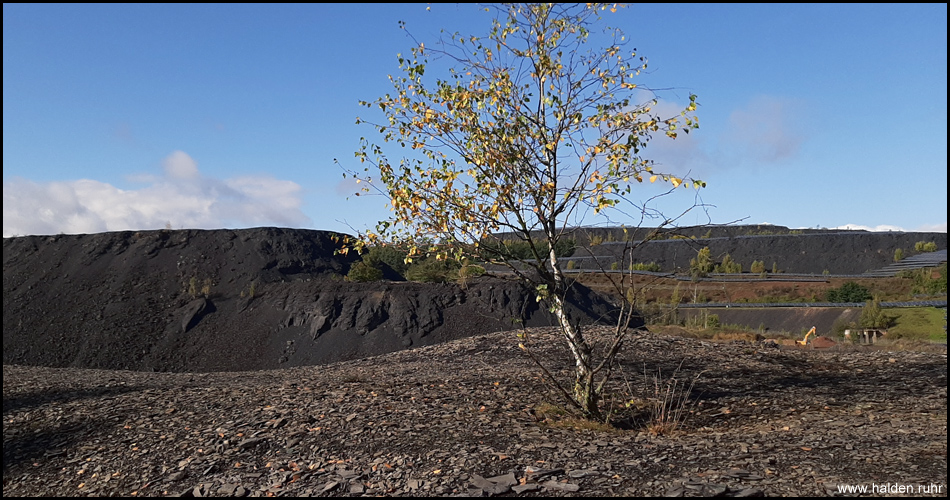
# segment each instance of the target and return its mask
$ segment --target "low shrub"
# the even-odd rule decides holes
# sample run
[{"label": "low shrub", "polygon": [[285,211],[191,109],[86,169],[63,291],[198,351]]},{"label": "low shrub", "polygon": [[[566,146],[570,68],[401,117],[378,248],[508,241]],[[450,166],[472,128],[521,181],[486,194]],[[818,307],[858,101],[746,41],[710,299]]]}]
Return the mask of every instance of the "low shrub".
[{"label": "low shrub", "polygon": [[915,250],[918,252],[933,252],[937,250],[937,246],[935,242],[919,241],[915,243]]},{"label": "low shrub", "polygon": [[444,283],[456,280],[459,276],[460,263],[450,259],[440,260],[433,257],[429,257],[421,260],[414,260],[407,269],[405,275],[406,279],[411,281],[435,283]]},{"label": "low shrub", "polygon": [[660,265],[654,262],[644,263],[638,262],[629,264],[628,269],[631,271],[646,271],[659,272],[663,270]]},{"label": "low shrub", "polygon": [[844,283],[840,288],[828,290],[826,294],[826,298],[828,302],[834,302],[838,303],[845,302],[864,302],[871,299],[872,296],[868,288],[852,281]]},{"label": "low shrub", "polygon": [[353,265],[346,276],[347,280],[355,282],[369,282],[381,280],[383,277],[383,271],[364,260]]}]

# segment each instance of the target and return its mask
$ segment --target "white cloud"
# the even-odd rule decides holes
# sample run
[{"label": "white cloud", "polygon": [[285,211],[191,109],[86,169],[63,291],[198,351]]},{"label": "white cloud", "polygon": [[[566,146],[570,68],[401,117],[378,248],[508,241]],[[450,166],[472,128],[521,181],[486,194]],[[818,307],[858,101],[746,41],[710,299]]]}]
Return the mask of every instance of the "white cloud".
[{"label": "white cloud", "polygon": [[45,183],[38,183],[25,179],[4,180],[3,195],[3,236],[65,233],[70,234],[125,230],[158,229],[170,224],[176,228],[197,228],[248,227],[270,225],[297,227],[312,225],[312,221],[301,210],[301,188],[297,183],[266,176],[248,176],[221,180],[203,176],[192,158],[184,152],[176,151],[163,160],[163,176],[136,176],[137,180],[148,181],[142,189],[123,190],[109,184],[90,179]]},{"label": "white cloud", "polygon": [[774,163],[793,158],[798,155],[805,138],[800,121],[799,111],[803,105],[788,99],[771,96],[759,96],[750,100],[744,108],[733,111],[729,118],[728,128],[722,136],[723,146],[737,149],[739,154],[760,164]]},{"label": "white cloud", "polygon": [[941,224],[923,224],[917,227],[914,231],[925,232],[941,232],[946,233],[949,225],[945,222]]},{"label": "white cloud", "polygon": [[167,177],[179,179],[196,179],[199,175],[197,164],[191,157],[182,151],[175,151],[163,160],[163,167]]}]

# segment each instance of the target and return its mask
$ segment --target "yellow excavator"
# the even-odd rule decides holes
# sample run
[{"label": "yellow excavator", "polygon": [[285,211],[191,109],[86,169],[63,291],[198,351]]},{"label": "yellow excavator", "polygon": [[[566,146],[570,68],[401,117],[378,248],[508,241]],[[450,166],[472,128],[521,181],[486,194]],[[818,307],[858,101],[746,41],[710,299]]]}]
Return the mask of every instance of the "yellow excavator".
[{"label": "yellow excavator", "polygon": [[810,335],[816,334],[816,327],[813,326],[806,334],[803,340],[800,340],[796,341],[797,344],[803,346],[807,345],[808,340]]}]

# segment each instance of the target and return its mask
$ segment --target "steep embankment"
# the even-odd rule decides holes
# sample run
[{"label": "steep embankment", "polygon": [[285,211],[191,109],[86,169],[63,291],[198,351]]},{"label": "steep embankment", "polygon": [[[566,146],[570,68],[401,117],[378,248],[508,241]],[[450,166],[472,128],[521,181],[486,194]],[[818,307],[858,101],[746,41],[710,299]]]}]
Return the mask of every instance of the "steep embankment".
[{"label": "steep embankment", "polygon": [[[548,315],[521,286],[501,280],[481,279],[464,288],[457,285],[384,282],[352,284],[341,279],[357,257],[336,255],[332,232],[257,227],[244,230],[198,230],[119,232],[85,235],[10,238],[3,241],[3,363],[163,371],[218,371],[262,369],[329,362],[389,352],[403,348],[517,327],[522,322],[531,326],[551,324]],[[577,298],[587,322],[609,312],[609,305],[579,293]]]},{"label": "steep embankment", "polygon": [[861,315],[861,308],[809,307],[790,307],[788,308],[720,308],[698,309],[681,309],[681,314],[686,318],[696,318],[700,321],[706,315],[716,315],[721,325],[734,325],[754,329],[759,329],[771,333],[783,333],[798,335],[814,326],[819,335],[827,335],[834,331],[834,327],[839,324],[857,323]]},{"label": "steep embankment", "polygon": [[[788,273],[855,275],[882,268],[893,263],[895,251],[900,248],[906,257],[917,254],[913,249],[918,241],[934,242],[939,249],[947,249],[947,233],[921,233],[853,231],[835,232],[829,231],[801,234],[742,235],[708,238],[685,238],[650,241],[636,248],[632,255],[634,262],[655,262],[665,271],[688,270],[699,249],[708,247],[713,261],[718,263],[727,254],[747,272],[753,261],[762,261],[770,271],[774,266],[780,271]],[[632,257],[625,250],[626,244],[622,242],[604,242],[599,244],[576,250],[573,256],[564,260],[574,260],[577,269],[592,269],[596,267],[594,258],[607,270],[616,261],[622,270]]]}]

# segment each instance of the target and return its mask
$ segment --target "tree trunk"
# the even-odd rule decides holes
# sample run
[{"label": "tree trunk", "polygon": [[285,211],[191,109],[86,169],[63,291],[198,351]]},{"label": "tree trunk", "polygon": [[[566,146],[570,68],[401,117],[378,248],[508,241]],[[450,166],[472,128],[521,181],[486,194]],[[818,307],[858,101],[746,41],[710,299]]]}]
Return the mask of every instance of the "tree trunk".
[{"label": "tree trunk", "polygon": [[573,389],[573,398],[588,418],[600,420],[601,416],[598,407],[599,398],[594,386],[594,380],[591,364],[591,350],[583,335],[580,326],[572,323],[566,312],[566,302],[567,288],[563,274],[559,266],[555,252],[554,239],[549,237],[549,257],[554,281],[554,285],[551,295],[553,309],[575,361],[575,379]]}]

